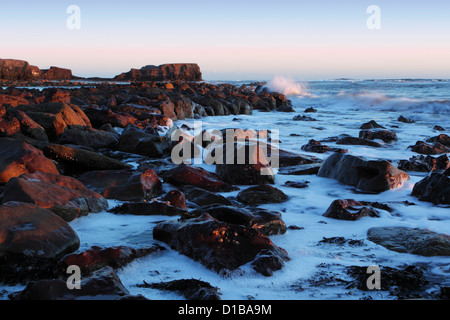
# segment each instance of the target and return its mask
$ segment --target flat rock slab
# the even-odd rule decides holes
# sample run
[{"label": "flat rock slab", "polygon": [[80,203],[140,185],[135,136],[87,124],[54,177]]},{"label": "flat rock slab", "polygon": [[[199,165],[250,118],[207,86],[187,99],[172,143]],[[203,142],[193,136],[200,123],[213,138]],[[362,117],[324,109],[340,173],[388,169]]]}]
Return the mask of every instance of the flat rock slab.
[{"label": "flat rock slab", "polygon": [[450,256],[450,235],[444,234],[439,234],[425,229],[401,227],[375,227],[369,229],[367,233],[368,239],[390,250],[398,252],[415,254],[425,256]]}]

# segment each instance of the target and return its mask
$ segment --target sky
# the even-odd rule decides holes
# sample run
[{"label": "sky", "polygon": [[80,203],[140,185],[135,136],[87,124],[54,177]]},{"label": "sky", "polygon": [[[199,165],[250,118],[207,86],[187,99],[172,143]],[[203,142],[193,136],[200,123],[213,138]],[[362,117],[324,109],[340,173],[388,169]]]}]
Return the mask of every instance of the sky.
[{"label": "sky", "polygon": [[[444,0],[367,0],[311,0],[307,1],[297,0],[229,0],[225,1],[203,0],[140,1],[136,0],[118,1],[72,0],[10,1],[0,0],[0,58],[11,58],[24,60],[43,69],[52,66],[71,68],[74,75],[86,77],[111,77],[134,68],[167,63],[199,63],[204,80],[267,80],[279,75],[301,80],[352,78],[450,78],[450,0]],[[73,12],[66,12],[70,5],[79,6],[79,29],[68,28],[67,22],[75,22]],[[379,7],[379,15],[366,11],[371,4]],[[367,21],[378,22],[379,29],[369,29]]]}]

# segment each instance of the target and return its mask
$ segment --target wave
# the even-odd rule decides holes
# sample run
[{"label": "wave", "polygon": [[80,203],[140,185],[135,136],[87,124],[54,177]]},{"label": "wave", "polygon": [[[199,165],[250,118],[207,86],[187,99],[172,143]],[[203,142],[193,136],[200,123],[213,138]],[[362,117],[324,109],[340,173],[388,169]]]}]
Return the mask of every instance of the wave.
[{"label": "wave", "polygon": [[289,78],[282,76],[275,76],[272,80],[268,82],[266,86],[270,92],[278,92],[287,95],[311,96],[306,85],[306,84],[301,83]]}]

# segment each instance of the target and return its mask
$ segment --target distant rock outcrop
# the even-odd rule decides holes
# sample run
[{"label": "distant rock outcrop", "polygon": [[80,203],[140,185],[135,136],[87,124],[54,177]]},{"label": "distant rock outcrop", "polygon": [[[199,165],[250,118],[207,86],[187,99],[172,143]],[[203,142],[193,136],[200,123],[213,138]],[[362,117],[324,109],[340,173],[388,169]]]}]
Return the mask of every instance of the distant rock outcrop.
[{"label": "distant rock outcrop", "polygon": [[50,69],[45,69],[41,70],[36,66],[30,65],[27,61],[11,59],[0,59],[0,80],[10,80],[14,81],[19,80],[39,80],[43,79],[48,80],[69,80],[73,78],[72,72],[71,70],[52,66]]},{"label": "distant rock outcrop", "polygon": [[145,66],[140,69],[132,69],[128,72],[117,75],[113,80],[120,81],[173,81],[177,80],[186,81],[202,81],[202,74],[198,65],[196,64],[166,64],[158,66],[151,65]]}]

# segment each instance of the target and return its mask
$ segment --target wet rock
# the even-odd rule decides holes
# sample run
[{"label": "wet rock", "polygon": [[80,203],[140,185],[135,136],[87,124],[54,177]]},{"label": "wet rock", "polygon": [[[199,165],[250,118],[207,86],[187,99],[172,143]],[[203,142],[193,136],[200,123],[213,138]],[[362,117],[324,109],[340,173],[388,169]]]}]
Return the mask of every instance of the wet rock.
[{"label": "wet rock", "polygon": [[87,172],[77,178],[86,186],[86,187],[100,194],[107,199],[114,199],[124,201],[135,201],[150,200],[161,195],[162,193],[162,184],[157,174],[151,168],[144,171],[128,170],[111,170],[93,171]]},{"label": "wet rock", "polygon": [[357,220],[361,218],[366,216],[373,217],[379,217],[379,213],[371,206],[352,199],[342,199],[338,200],[334,200],[326,211],[323,216],[335,219],[344,220]]},{"label": "wet rock", "polygon": [[175,280],[167,282],[153,283],[149,284],[144,281],[144,284],[138,284],[137,287],[150,288],[176,292],[184,296],[188,300],[220,300],[220,296],[219,289],[206,282],[195,279],[183,279],[179,280]]},{"label": "wet rock", "polygon": [[297,188],[307,188],[309,183],[309,181],[286,181],[284,185],[284,186],[288,187]]},{"label": "wet rock", "polygon": [[398,252],[415,254],[425,256],[450,256],[450,236],[446,234],[439,234],[426,229],[402,227],[373,227],[368,230],[367,234],[368,240],[380,245],[390,250]]},{"label": "wet rock", "polygon": [[361,130],[359,134],[359,138],[361,138],[371,140],[379,139],[386,143],[391,143],[395,141],[397,141],[397,137],[396,133],[388,130]]},{"label": "wet rock", "polygon": [[283,167],[279,169],[278,174],[283,175],[313,175],[317,174],[321,166],[321,164],[303,164],[305,165],[300,165],[288,167]]},{"label": "wet rock", "polygon": [[402,185],[404,181],[410,179],[407,173],[398,169],[387,161],[381,160],[366,160],[362,158],[346,154],[335,153],[326,159],[318,172],[318,176],[336,179],[341,183],[353,186],[362,191],[367,192],[379,193],[388,190],[396,188]]},{"label": "wet rock", "polygon": [[230,205],[231,207],[232,202],[224,196],[199,188],[191,186],[184,186],[183,190],[187,199],[191,202],[203,207],[204,206],[215,204]]},{"label": "wet rock", "polygon": [[332,237],[328,238],[324,237],[323,238],[320,242],[319,240],[319,244],[324,244],[343,245],[347,245],[356,247],[359,246],[363,246],[364,244],[364,240],[347,239],[343,237]]},{"label": "wet rock", "polygon": [[450,136],[449,136],[445,134],[440,134],[440,135],[433,137],[427,139],[426,142],[435,143],[439,143],[447,147],[450,147]]},{"label": "wet rock", "polygon": [[[28,137],[46,142],[48,142],[48,137],[43,127],[34,121],[27,115],[23,111],[15,110],[8,111],[19,121],[20,127],[20,133]],[[2,127],[4,125],[0,125]]]},{"label": "wet rock", "polygon": [[173,249],[195,260],[200,262],[206,267],[220,273],[235,270],[243,265],[251,262],[260,261],[257,266],[257,271],[268,273],[275,271],[281,268],[280,264],[267,263],[268,258],[273,257],[281,261],[285,261],[289,259],[286,251],[274,245],[270,239],[255,229],[219,221],[206,214],[197,218],[184,221],[174,221],[164,222],[156,225],[153,231],[153,235],[155,239],[166,243]]},{"label": "wet rock", "polygon": [[54,162],[44,156],[42,151],[22,141],[9,138],[0,138],[0,184],[7,183],[11,178],[19,176],[24,173],[32,173],[38,171],[59,174]]},{"label": "wet rock", "polygon": [[304,112],[307,113],[316,113],[317,111],[318,110],[312,107],[309,107],[305,109]]},{"label": "wet rock", "polygon": [[98,212],[108,209],[108,202],[99,194],[85,188],[83,184],[73,178],[49,173],[39,172],[24,174],[17,178],[12,178],[5,186],[2,202],[17,201],[35,204],[42,208],[50,210],[62,218],[66,221],[71,221],[76,218],[81,216],[86,215],[90,212]]},{"label": "wet rock", "polygon": [[11,255],[21,256],[23,261],[24,257],[44,258],[49,259],[58,257],[64,254],[72,252],[78,249],[80,244],[80,240],[74,230],[62,219],[50,211],[33,204],[18,202],[7,202],[0,205],[0,256]]},{"label": "wet rock", "polygon": [[441,204],[450,204],[450,177],[444,174],[435,172],[430,174],[426,177],[415,184],[412,191],[411,195],[417,197],[421,201],[426,201],[431,202],[436,205]]},{"label": "wet rock", "polygon": [[377,123],[376,121],[372,120],[368,122],[361,125],[360,129],[384,129],[386,128],[382,126]]},{"label": "wet rock", "polygon": [[412,157],[408,160],[400,160],[398,166],[399,170],[410,171],[423,172],[440,171],[444,171],[450,167],[450,162],[448,156],[445,154],[435,158],[436,157],[428,156],[421,155]]},{"label": "wet rock", "polygon": [[253,186],[239,192],[237,196],[237,200],[245,204],[249,205],[253,205],[269,203],[277,203],[287,201],[288,197],[285,193],[278,189],[269,185],[259,185],[257,186]]},{"label": "wet rock", "polygon": [[337,148],[333,148],[326,145],[324,145],[320,142],[312,139],[308,141],[308,143],[302,146],[301,149],[308,152],[321,153],[332,152],[345,153],[349,153],[350,151],[346,149]]},{"label": "wet rock", "polygon": [[230,184],[222,180],[219,175],[205,170],[199,167],[190,166],[182,164],[178,166],[163,173],[163,180],[173,185],[178,186],[190,185],[214,192],[226,192],[236,190],[236,188]]},{"label": "wet rock", "polygon": [[123,267],[134,260],[145,256],[165,250],[165,248],[155,244],[154,246],[135,249],[127,246],[119,246],[104,248],[94,246],[90,249],[80,253],[73,253],[66,255],[59,261],[59,266],[64,273],[70,265],[75,265],[80,268],[82,275],[85,275],[108,266],[114,268],[114,269]]},{"label": "wet rock", "polygon": [[139,202],[127,202],[108,211],[118,214],[145,215],[143,216],[152,215],[159,215],[172,216],[181,215],[187,212],[187,210],[169,204],[168,202],[156,200],[151,201]]},{"label": "wet rock", "polygon": [[382,147],[382,145],[374,141],[373,141],[366,139],[354,137],[345,137],[338,139],[336,142],[336,144],[341,145],[365,145],[373,147],[380,148]]},{"label": "wet rock", "polygon": [[184,193],[178,190],[174,189],[166,193],[161,199],[161,200],[166,202],[170,205],[174,206],[178,208],[186,210],[187,209],[186,198]]},{"label": "wet rock", "polygon": [[440,131],[445,131],[445,128],[441,127],[443,126],[435,125],[433,128],[433,130]]},{"label": "wet rock", "polygon": [[65,280],[59,279],[34,281],[27,284],[23,291],[10,295],[10,299],[15,300],[118,300],[127,297],[131,298],[129,292],[124,286],[116,274],[111,267],[106,267],[95,272],[89,277],[81,277],[80,289],[69,289]]},{"label": "wet rock", "polygon": [[403,117],[405,116],[400,116],[398,119],[399,122],[408,123],[415,123],[415,121],[411,119],[407,118]]},{"label": "wet rock", "polygon": [[293,121],[317,121],[317,120],[311,117],[303,115],[296,115],[295,117],[294,115]]},{"label": "wet rock", "polygon": [[118,75],[113,79],[116,81],[174,81],[178,80],[187,81],[202,81],[202,74],[198,65],[196,64],[189,64],[181,63],[179,64],[165,64],[158,66],[151,65],[145,66],[140,69],[132,69],[128,72]]},{"label": "wet rock", "polygon": [[138,120],[134,116],[127,114],[121,114],[113,112],[110,108],[105,107],[101,108],[88,107],[83,109],[85,113],[90,120],[91,124],[95,127],[98,128],[105,124],[110,124],[114,127],[126,128],[129,124],[133,124]]},{"label": "wet rock", "polygon": [[88,127],[74,126],[66,127],[64,131],[58,140],[58,144],[70,144],[88,147],[93,149],[112,148],[118,143],[118,139],[116,135],[110,132],[103,131],[95,129]]},{"label": "wet rock", "polygon": [[[321,159],[314,156],[301,154],[296,153],[281,149],[278,149],[278,164],[280,168],[290,166],[302,165],[311,164],[318,164],[323,162]],[[269,148],[267,153],[269,157],[273,156],[271,148]]]},{"label": "wet rock", "polygon": [[93,151],[61,145],[53,144],[49,144],[42,148],[45,156],[56,161],[62,168],[62,173],[66,175],[71,175],[82,174],[88,171],[109,170],[115,170],[130,169],[131,166],[122,162]]},{"label": "wet rock", "polygon": [[437,142],[433,144],[429,144],[422,141],[417,141],[415,145],[407,147],[412,149],[410,150],[412,151],[421,154],[430,155],[434,155],[446,153],[450,153],[450,148],[438,142]]},{"label": "wet rock", "polygon": [[216,204],[207,206],[191,211],[181,218],[186,219],[194,217],[198,217],[205,213],[220,221],[235,224],[239,224],[249,228],[253,228],[261,232],[267,236],[275,234],[281,234],[286,232],[286,226],[281,217],[281,213],[276,211],[259,208],[254,208],[248,209],[233,207],[234,206],[218,205]]},{"label": "wet rock", "polygon": [[171,145],[170,134],[165,135],[161,136],[151,129],[151,132],[147,132],[136,127],[132,126],[128,126],[122,133],[119,138],[118,150],[129,153],[132,153],[155,158],[158,158],[166,154],[168,154],[171,149]]}]

